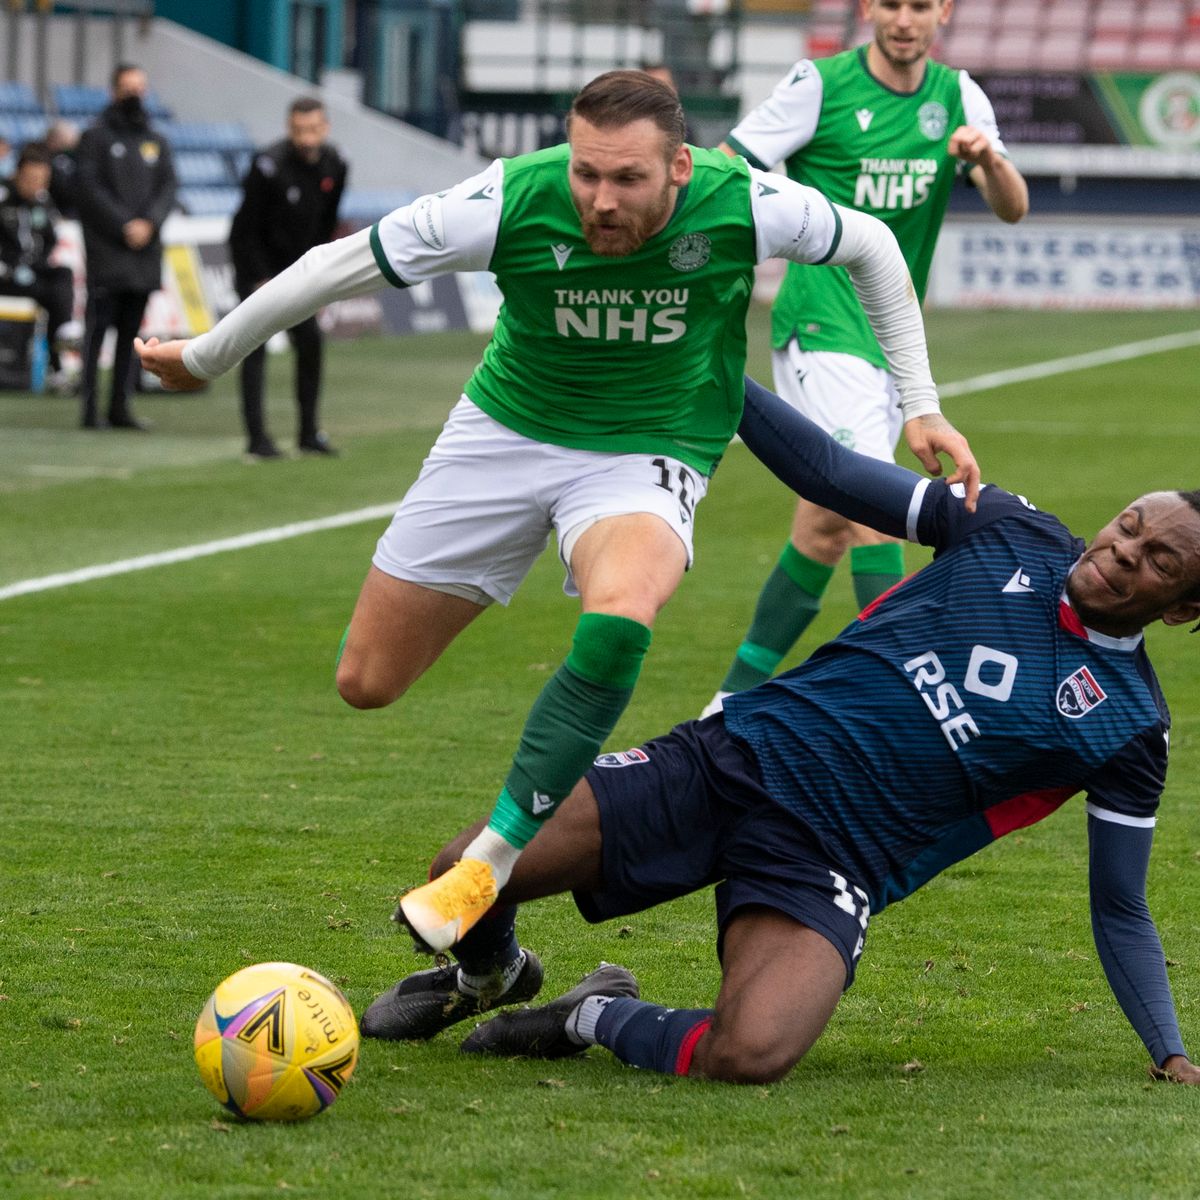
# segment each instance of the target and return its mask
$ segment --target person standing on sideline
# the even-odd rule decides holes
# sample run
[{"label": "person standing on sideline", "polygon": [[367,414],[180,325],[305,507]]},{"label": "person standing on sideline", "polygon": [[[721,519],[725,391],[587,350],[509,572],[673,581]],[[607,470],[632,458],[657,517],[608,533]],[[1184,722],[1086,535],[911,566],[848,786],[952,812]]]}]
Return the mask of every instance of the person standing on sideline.
[{"label": "person standing on sideline", "polygon": [[49,188],[51,198],[59,214],[65,219],[73,220],[78,219],[77,184],[77,165],[76,156],[80,135],[78,128],[71,121],[55,120],[46,131],[45,144],[50,153],[52,173]]},{"label": "person standing on sideline", "polygon": [[[767,100],[742,119],[721,147],[763,170],[782,162],[791,178],[819,189],[838,204],[872,214],[890,226],[906,259],[919,298],[924,297],[932,256],[955,178],[963,168],[994,213],[1008,223],[1018,222],[1029,209],[1025,180],[1006,157],[989,100],[968,74],[928,59],[937,30],[949,20],[955,0],[860,0],[862,17],[875,23],[872,43],[825,59],[797,61]],[[842,443],[875,458],[892,461],[902,422],[894,380],[847,273],[790,264],[772,313],[773,371],[776,392]],[[903,547],[898,541],[800,498],[789,540],[761,591],[750,627],[704,716],[719,710],[725,696],[766,681],[816,615],[828,582],[848,548],[857,607],[863,608],[903,578]]]},{"label": "person standing on sideline", "polygon": [[430,455],[379,544],[344,639],[337,670],[338,691],[353,707],[378,708],[396,701],[490,603],[507,603],[555,531],[567,577],[563,588],[582,602],[570,652],[533,704],[490,821],[453,871],[404,895],[400,908],[413,933],[432,952],[451,945],[487,913],[522,849],[587,769],[632,695],[656,618],[691,565],[695,511],[742,415],[745,321],[756,263],[768,257],[846,265],[855,278],[903,395],[908,443],[928,469],[940,474],[939,451],[952,458],[973,509],[980,472],[966,441],[942,416],[929,368],[919,305],[895,237],[876,219],[833,205],[816,190],[756,171],[739,158],[685,145],[683,111],[675,92],[640,71],[612,71],[593,80],[576,96],[568,119],[568,144],[493,163],[478,175],[394,211],[372,227],[311,251],[196,339],[138,344],[144,365],[170,387],[194,388],[228,370],[278,329],[291,327],[329,302],[459,271],[493,270],[505,298],[494,334]]},{"label": "person standing on sideline", "polygon": [[13,178],[0,184],[0,292],[33,298],[46,312],[50,386],[55,388],[63,386],[62,365],[56,343],[59,330],[70,321],[74,298],[72,273],[69,267],[51,264],[51,256],[57,243],[56,224],[58,217],[48,191],[52,175],[51,152],[44,144],[28,142],[21,150]]},{"label": "person standing on sideline", "polygon": [[[149,426],[134,415],[128,402],[132,378],[132,351],[150,293],[160,288],[162,249],[159,231],[175,202],[176,180],[168,141],[151,128],[144,101],[149,86],[145,70],[128,63],[117,65],[112,74],[112,102],[81,136],[77,150],[77,198],[86,251],[87,299],[83,353],[82,426],[90,429],[111,428],[145,430]],[[116,339],[107,422],[100,418],[98,403],[98,369],[102,343],[109,327],[115,327]]]},{"label": "person standing on sideline", "polygon": [[[309,250],[332,239],[347,175],[347,163],[327,140],[330,125],[323,103],[312,96],[294,99],[288,111],[287,136],[259,152],[243,181],[243,200],[232,222],[229,242],[238,296],[243,300]],[[295,387],[299,416],[298,446],[302,452],[330,455],[337,453],[319,427],[318,409],[322,370],[322,334],[315,314],[288,329],[296,353]],[[269,459],[282,456],[266,429],[264,406],[265,347],[258,347],[242,361],[240,378],[243,420],[248,441],[247,452],[252,458]]]}]

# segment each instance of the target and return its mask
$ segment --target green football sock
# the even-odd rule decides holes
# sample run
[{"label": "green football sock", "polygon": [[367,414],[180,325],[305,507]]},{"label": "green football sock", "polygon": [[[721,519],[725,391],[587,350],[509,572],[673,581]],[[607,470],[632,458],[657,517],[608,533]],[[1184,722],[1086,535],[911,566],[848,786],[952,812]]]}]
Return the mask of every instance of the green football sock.
[{"label": "green football sock", "polygon": [[652,636],[649,628],[632,619],[600,613],[584,613],[577,625],[570,654],[541,692],[530,711],[508,776],[488,825],[514,847],[523,847],[588,769],[628,703]]},{"label": "green football sock", "polygon": [[860,609],[865,608],[886,591],[900,582],[904,574],[904,547],[897,542],[852,547],[851,553],[851,570],[856,601]]},{"label": "green football sock", "polygon": [[833,573],[833,567],[818,562],[802,554],[789,542],[785,547],[777,564],[761,590],[750,627],[721,686],[721,691],[738,692],[757,685],[770,678],[781,661],[819,612],[822,596]]}]

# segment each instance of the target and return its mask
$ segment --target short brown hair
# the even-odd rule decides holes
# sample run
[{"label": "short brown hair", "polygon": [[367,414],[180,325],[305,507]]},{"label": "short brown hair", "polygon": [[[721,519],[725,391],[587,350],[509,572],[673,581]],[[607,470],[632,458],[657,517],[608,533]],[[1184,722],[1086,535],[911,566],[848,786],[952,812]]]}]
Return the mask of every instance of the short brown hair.
[{"label": "short brown hair", "polygon": [[289,116],[299,114],[305,114],[316,111],[324,112],[325,106],[321,100],[314,96],[301,96],[292,101],[288,110]]},{"label": "short brown hair", "polygon": [[42,142],[30,142],[25,144],[19,154],[16,165],[18,171],[27,164],[34,164],[52,166],[53,158],[50,149]]},{"label": "short brown hair", "polygon": [[591,81],[576,96],[567,117],[568,134],[573,119],[578,116],[597,128],[619,128],[643,119],[649,120],[666,134],[668,156],[673,155],[685,138],[685,122],[683,110],[677,95],[669,86],[640,70],[614,70],[601,75]]}]

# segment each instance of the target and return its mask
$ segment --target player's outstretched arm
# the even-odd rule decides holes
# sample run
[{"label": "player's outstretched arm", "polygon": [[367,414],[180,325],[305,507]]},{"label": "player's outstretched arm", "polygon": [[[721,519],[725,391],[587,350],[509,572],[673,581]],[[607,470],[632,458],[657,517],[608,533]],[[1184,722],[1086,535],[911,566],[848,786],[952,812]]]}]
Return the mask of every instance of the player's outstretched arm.
[{"label": "player's outstretched arm", "polygon": [[1023,177],[1010,160],[1001,153],[982,130],[970,125],[964,125],[955,130],[948,143],[948,150],[951,155],[970,165],[971,180],[995,215],[1007,223],[1016,223],[1027,215],[1029,208],[1028,187]]},{"label": "player's outstretched arm", "polygon": [[183,351],[188,343],[184,339],[161,342],[154,337],[145,341],[139,337],[134,339],[134,349],[141,361],[142,367],[158,378],[169,391],[194,391],[204,386],[205,380],[194,375],[183,365]]},{"label": "player's outstretched arm", "polygon": [[275,333],[301,323],[329,303],[381,290],[387,283],[371,248],[370,230],[363,230],[336,241],[313,248],[280,274],[266,282],[217,323],[213,329],[182,344],[180,362],[190,377],[202,381],[212,380],[234,367]]},{"label": "player's outstretched arm", "polygon": [[1149,1051],[1152,1061],[1151,1074],[1156,1078],[1178,1078],[1179,1082],[1200,1083],[1200,1070],[1190,1063],[1180,1034],[1174,1001],[1171,993],[1161,941],[1146,901],[1145,888],[1153,836],[1153,828],[1124,824],[1102,807],[1101,798],[1090,792],[1088,824],[1089,842],[1089,887],[1093,933],[1100,961],[1110,986],[1124,1014]]},{"label": "player's outstretched arm", "polygon": [[738,432],[745,444],[783,483],[805,499],[892,537],[916,540],[915,528],[910,528],[914,495],[922,482],[921,477],[907,468],[850,451],[773,393],[746,376],[744,411]]},{"label": "player's outstretched arm", "polygon": [[965,506],[970,513],[976,511],[980,487],[980,470],[966,438],[960,433],[940,414],[928,414],[906,422],[904,428],[906,441],[913,453],[932,476],[941,475],[943,469],[938,455],[945,454],[954,465],[954,471],[948,478],[948,483],[964,485],[965,491]]}]

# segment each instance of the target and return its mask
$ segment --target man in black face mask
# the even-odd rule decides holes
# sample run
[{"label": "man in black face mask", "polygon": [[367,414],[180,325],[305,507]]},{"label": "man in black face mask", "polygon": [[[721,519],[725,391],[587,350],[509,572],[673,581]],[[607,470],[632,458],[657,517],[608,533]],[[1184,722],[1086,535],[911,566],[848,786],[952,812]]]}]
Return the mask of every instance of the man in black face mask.
[{"label": "man in black face mask", "polygon": [[[168,142],[152,128],[143,102],[148,87],[147,72],[133,64],[120,64],[113,70],[111,103],[80,139],[77,155],[78,201],[86,248],[88,293],[83,354],[82,427],[87,428],[147,429],[130,409],[132,342],[138,332],[149,294],[161,286],[161,244],[158,232],[175,202],[176,180]],[[97,400],[98,365],[102,343],[109,326],[116,326],[116,343],[107,420],[101,419]]]}]

